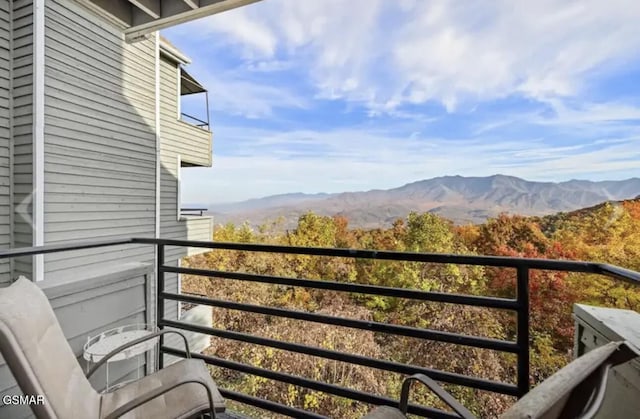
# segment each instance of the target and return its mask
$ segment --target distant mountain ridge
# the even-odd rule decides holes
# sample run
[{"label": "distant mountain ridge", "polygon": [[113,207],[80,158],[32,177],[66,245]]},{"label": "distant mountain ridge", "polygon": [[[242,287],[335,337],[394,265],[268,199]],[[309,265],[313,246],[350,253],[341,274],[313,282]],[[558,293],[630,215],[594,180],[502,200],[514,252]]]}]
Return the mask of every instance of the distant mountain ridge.
[{"label": "distant mountain ridge", "polygon": [[261,209],[281,206],[298,203],[302,201],[309,201],[321,199],[328,197],[330,194],[322,193],[316,194],[294,193],[288,193],[269,196],[261,198],[256,198],[240,202],[215,205],[211,205],[209,208],[220,212],[227,213],[235,211],[244,211],[256,209]]},{"label": "distant mountain ridge", "polygon": [[389,226],[396,218],[404,218],[411,211],[436,213],[457,223],[479,223],[502,212],[516,213],[523,215],[544,215],[575,210],[595,205],[605,201],[630,199],[640,195],[640,177],[617,181],[601,181],[573,180],[562,182],[534,182],[511,176],[496,175],[487,177],[446,176],[413,182],[397,188],[359,192],[348,192],[332,194],[311,194],[297,193],[277,195],[235,203],[209,206],[209,212],[215,216],[215,223],[238,222],[249,221],[253,226],[283,216],[285,220],[284,228],[294,228],[299,216],[309,210],[322,215],[346,215],[352,227],[371,228]]}]

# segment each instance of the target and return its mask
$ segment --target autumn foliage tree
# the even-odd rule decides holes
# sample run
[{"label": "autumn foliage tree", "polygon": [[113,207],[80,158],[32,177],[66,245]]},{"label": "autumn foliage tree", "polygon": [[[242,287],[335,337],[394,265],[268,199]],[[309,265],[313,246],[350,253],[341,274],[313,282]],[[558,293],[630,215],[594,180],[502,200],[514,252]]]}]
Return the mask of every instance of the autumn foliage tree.
[{"label": "autumn foliage tree", "polygon": [[[248,224],[219,226],[215,231],[214,240],[227,242],[262,243],[307,247],[335,247],[397,251],[495,255],[513,257],[559,259],[580,259],[610,263],[640,271],[640,198],[618,204],[607,204],[576,212],[543,217],[530,217],[502,214],[479,225],[455,226],[448,220],[431,213],[412,213],[388,227],[368,230],[350,228],[347,218],[341,216],[327,217],[312,213],[302,214],[294,231],[284,231],[278,221],[254,229]],[[333,292],[296,287],[187,276],[183,280],[183,289],[217,298],[259,305],[282,307],[368,321],[375,321],[501,339],[514,339],[516,332],[515,317],[493,310],[388,297]],[[216,250],[188,259],[187,265],[211,269],[320,280],[328,280],[439,292],[515,297],[515,269],[361,259]],[[496,352],[430,341],[220,309],[214,315],[215,326],[276,339],[501,381],[511,381],[515,375],[513,359]],[[631,286],[597,276],[550,271],[532,270],[529,274],[532,379],[535,385],[570,360],[573,341],[572,305],[576,302],[635,309],[640,308],[640,293]],[[210,354],[241,362],[328,382],[398,397],[401,376],[360,366],[313,360],[309,356],[215,338]],[[309,390],[217,368],[213,370],[216,380],[226,387],[279,402],[296,405],[335,418],[359,417],[367,410],[362,405]],[[447,386],[448,390],[480,417],[497,417],[511,402],[509,398],[462,387]],[[423,404],[438,405],[432,394],[417,391],[414,399]]]}]

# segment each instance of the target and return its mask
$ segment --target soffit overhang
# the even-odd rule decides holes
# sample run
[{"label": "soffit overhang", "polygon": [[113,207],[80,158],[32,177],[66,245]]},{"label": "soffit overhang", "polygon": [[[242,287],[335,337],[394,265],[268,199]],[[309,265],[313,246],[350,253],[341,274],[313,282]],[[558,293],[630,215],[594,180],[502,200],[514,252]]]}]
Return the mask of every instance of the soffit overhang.
[{"label": "soffit overhang", "polygon": [[255,3],[261,0],[76,0],[110,19],[122,27],[127,42],[134,42],[144,39],[151,33],[177,25]]}]

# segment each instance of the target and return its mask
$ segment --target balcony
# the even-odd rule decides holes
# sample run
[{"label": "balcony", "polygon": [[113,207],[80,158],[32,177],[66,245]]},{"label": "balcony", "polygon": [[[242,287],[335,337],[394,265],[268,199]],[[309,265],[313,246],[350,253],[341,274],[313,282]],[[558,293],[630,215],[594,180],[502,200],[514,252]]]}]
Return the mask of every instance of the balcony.
[{"label": "balcony", "polygon": [[[207,209],[203,208],[182,208],[180,212],[180,219],[186,224],[186,236],[188,241],[210,241],[213,235],[213,217],[205,215],[204,214]],[[195,247],[187,247],[187,256],[193,256],[208,251],[206,249]]]},{"label": "balcony", "polygon": [[181,121],[189,123],[199,128],[209,131],[210,122],[208,121],[203,120],[191,115],[185,113],[181,113]]},{"label": "balcony", "polygon": [[194,166],[203,167],[211,167],[212,163],[212,134],[209,128],[208,122],[194,122],[183,117],[183,119],[172,119],[168,117],[162,117],[162,135],[165,139],[163,147],[168,151],[180,155],[182,163],[184,167]]},{"label": "balcony", "polygon": [[[199,115],[195,116],[184,112],[180,112],[180,121],[181,121],[206,131],[210,132],[209,98],[207,89],[182,67],[179,68],[180,76],[180,101],[190,102],[195,109],[199,110]],[[202,105],[201,99],[204,99],[204,108]]]},{"label": "balcony", "polygon": [[[155,312],[155,324],[160,328],[171,328],[233,341],[369,368],[375,371],[404,375],[422,373],[442,383],[455,385],[474,390],[517,397],[525,395],[530,390],[530,311],[529,282],[531,273],[538,270],[596,274],[622,281],[637,287],[640,282],[640,273],[609,265],[589,262],[502,257],[380,251],[330,248],[317,248],[141,238],[123,240],[0,251],[0,259],[91,248],[119,246],[135,243],[156,247],[158,257],[154,272],[156,280],[150,287],[156,291],[150,301],[144,297],[146,314]],[[224,251],[354,259],[361,261],[375,260],[458,266],[482,266],[509,270],[514,273],[516,286],[514,298],[454,294],[340,281],[262,275],[243,272],[233,272],[165,265],[165,251],[178,247],[199,248],[205,251]],[[468,306],[514,313],[518,331],[512,341],[353,318],[339,317],[321,313],[229,301],[167,290],[165,280],[166,274],[179,274],[236,281],[247,284],[265,284],[269,286],[293,287],[352,296],[363,295]],[[513,358],[513,380],[503,382],[422,366],[412,363],[400,363],[383,359],[264,337],[257,333],[244,333],[222,326],[205,326],[166,316],[166,306],[175,302],[192,304],[292,320],[311,323],[366,331],[385,336],[402,336],[460,346],[494,351]],[[208,364],[233,374],[246,374],[339,397],[355,405],[397,405],[397,399],[385,395],[362,391],[334,383],[320,381],[258,366],[209,354],[191,353],[192,357],[202,359]],[[222,387],[221,392],[227,400],[288,416],[306,418],[324,417],[303,406],[284,405]],[[409,404],[409,412],[418,416],[440,418],[459,417],[436,406]],[[166,361],[165,356],[186,356],[185,352],[169,345],[160,338],[158,368],[162,368]],[[577,335],[582,343],[576,341],[576,346],[596,342],[596,338],[587,334],[583,328]],[[66,333],[74,318],[60,318]],[[588,321],[598,323],[598,310],[591,310]],[[590,311],[581,305],[576,313]],[[634,398],[628,398],[622,403],[632,403]],[[56,296],[61,294],[52,291],[49,295]]]},{"label": "balcony", "polygon": [[[160,89],[161,93],[160,102],[161,107],[160,118],[161,125],[160,129],[163,153],[168,156],[180,155],[183,166],[193,166],[210,167],[212,163],[212,138],[211,125],[209,121],[209,99],[207,89],[183,68],[184,63],[190,62],[177,49],[162,37],[160,44],[161,57],[160,64]],[[180,83],[176,86],[176,78]]]}]

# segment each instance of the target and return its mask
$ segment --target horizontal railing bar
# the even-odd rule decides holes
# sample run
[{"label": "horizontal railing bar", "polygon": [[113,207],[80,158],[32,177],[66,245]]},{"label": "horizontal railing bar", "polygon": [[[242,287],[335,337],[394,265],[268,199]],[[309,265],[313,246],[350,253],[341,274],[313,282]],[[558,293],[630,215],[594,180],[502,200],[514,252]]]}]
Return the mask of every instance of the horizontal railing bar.
[{"label": "horizontal railing bar", "polygon": [[605,264],[597,264],[597,273],[602,275],[629,282],[640,283],[640,272],[638,272],[613,265]]},{"label": "horizontal railing bar", "polygon": [[222,396],[228,399],[269,411],[290,417],[304,419],[328,419],[327,417],[303,410],[288,406],[275,402],[259,398],[245,394],[222,388],[218,388]]},{"label": "horizontal railing bar", "polygon": [[563,260],[494,256],[465,255],[437,253],[420,253],[353,249],[306,247],[237,243],[167,239],[135,239],[139,241],[170,246],[183,246],[216,249],[306,255],[388,260],[467,265],[478,265],[498,267],[508,267],[512,268],[527,267],[531,269],[554,270],[593,273],[597,273],[599,265],[591,262]]},{"label": "horizontal railing bar", "polygon": [[[257,367],[208,355],[196,353],[191,353],[192,357],[204,360],[208,364],[270,379],[318,391],[336,396],[371,404],[382,405],[398,406],[398,401],[390,398],[343,387],[333,384],[318,381],[298,376]],[[436,409],[414,404],[410,404],[408,409],[409,413],[415,414],[432,418],[459,418],[458,416]],[[165,353],[177,356],[185,357],[186,353],[184,351],[166,347],[160,349]]]},{"label": "horizontal railing bar", "polygon": [[181,113],[181,116],[186,117],[202,124],[203,125],[209,125],[209,122],[202,120],[196,117],[185,113]]},{"label": "horizontal railing bar", "polygon": [[268,276],[246,273],[232,272],[168,266],[164,265],[161,269],[165,272],[178,273],[220,278],[282,285],[356,293],[438,302],[492,308],[518,310],[518,304],[516,300],[493,297],[485,297],[455,294],[431,292],[409,289],[396,288],[371,285],[332,281],[312,280],[273,276]]},{"label": "horizontal railing bar", "polygon": [[520,267],[527,267],[531,269],[566,271],[580,273],[591,273],[600,274],[636,284],[640,282],[640,273],[613,265],[579,261],[540,259],[506,257],[425,253],[417,253],[348,249],[314,248],[257,244],[233,243],[147,238],[137,237],[133,238],[99,241],[84,241],[66,244],[19,248],[0,251],[0,259],[34,255],[134,243],[143,244],[161,244],[175,246],[281,253],[371,259],[391,260],[470,265],[478,265],[515,268]]},{"label": "horizontal railing bar", "polygon": [[410,375],[417,373],[422,373],[436,380],[458,385],[509,395],[518,395],[516,386],[505,383],[482,379],[413,365],[409,365],[391,361],[387,361],[315,347],[276,340],[233,331],[224,330],[164,319],[157,326],[165,326],[219,337],[299,353],[383,370]]},{"label": "horizontal railing bar", "polygon": [[28,247],[4,250],[0,251],[0,259],[51,253],[67,251],[80,250],[93,248],[113,246],[136,243],[142,243],[130,238],[125,239],[118,239],[98,241],[79,241],[73,243]]},{"label": "horizontal railing bar", "polygon": [[246,304],[187,295],[163,292],[161,297],[172,300],[205,305],[266,315],[288,318],[353,328],[375,332],[379,332],[430,340],[499,351],[517,353],[519,349],[516,343],[502,340],[470,336],[447,332],[369,321],[357,320],[306,312]]}]

